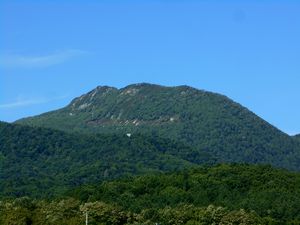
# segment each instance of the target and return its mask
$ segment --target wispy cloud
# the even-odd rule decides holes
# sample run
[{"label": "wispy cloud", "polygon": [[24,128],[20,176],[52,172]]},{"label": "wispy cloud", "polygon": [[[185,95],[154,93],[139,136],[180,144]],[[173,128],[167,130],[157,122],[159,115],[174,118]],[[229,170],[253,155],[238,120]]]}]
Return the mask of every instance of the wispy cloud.
[{"label": "wispy cloud", "polygon": [[16,101],[8,103],[0,104],[0,109],[10,109],[14,108],[23,107],[40,104],[51,102],[57,100],[64,99],[68,97],[68,95],[62,95],[64,96],[60,96],[52,98],[40,98],[22,99],[17,99]]},{"label": "wispy cloud", "polygon": [[46,67],[63,63],[74,58],[82,55],[87,54],[87,52],[82,50],[74,49],[68,49],[70,50],[59,51],[51,54],[45,55],[32,56],[26,55],[28,56],[22,55],[1,55],[0,58],[0,65],[1,67],[10,68],[27,68]]}]

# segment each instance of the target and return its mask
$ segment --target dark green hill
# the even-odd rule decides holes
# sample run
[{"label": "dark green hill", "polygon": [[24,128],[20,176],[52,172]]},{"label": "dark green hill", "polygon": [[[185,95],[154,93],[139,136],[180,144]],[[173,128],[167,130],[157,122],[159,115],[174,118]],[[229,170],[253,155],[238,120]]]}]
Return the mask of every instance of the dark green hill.
[{"label": "dark green hill", "polygon": [[59,129],[70,132],[77,131],[88,133],[134,133],[154,134],[160,137],[173,139],[206,151],[221,161],[228,162],[239,162],[271,164],[277,167],[282,167],[294,170],[300,170],[300,147],[298,142],[260,118],[246,108],[222,95],[195,89],[187,86],[169,87],[147,84],[134,84],[121,89],[106,86],[97,88],[86,94],[73,100],[69,105],[64,108],[37,116],[20,120],[16,123]]},{"label": "dark green hill", "polygon": [[[191,205],[199,207],[206,207],[211,204],[224,207],[230,210],[237,210],[241,208],[245,209],[249,211],[253,210],[261,216],[276,219],[278,223],[265,223],[268,224],[284,224],[288,221],[295,220],[295,223],[286,223],[289,224],[299,224],[300,220],[300,173],[296,173],[275,169],[270,166],[264,166],[242,165],[234,164],[232,165],[220,165],[209,167],[196,168],[191,170],[158,175],[150,175],[127,179],[120,180],[109,182],[105,182],[97,186],[88,186],[79,188],[70,193],[70,196],[80,199],[84,202],[89,201],[101,201],[122,206],[124,209],[140,213],[143,210],[148,209],[147,213],[155,219],[155,212],[166,207],[176,208],[185,205]],[[243,223],[224,223],[227,224],[245,224]]]},{"label": "dark green hill", "polygon": [[300,133],[299,135],[295,135],[294,137],[298,140],[300,141]]},{"label": "dark green hill", "polygon": [[11,196],[47,196],[56,195],[72,187],[88,183],[93,183],[122,176],[164,171],[178,170],[198,164],[211,163],[215,161],[205,153],[198,151],[192,149],[179,143],[168,140],[138,135],[132,135],[130,138],[125,135],[95,135],[71,134],[45,128],[34,128],[25,126],[8,124],[0,122],[0,197]]}]

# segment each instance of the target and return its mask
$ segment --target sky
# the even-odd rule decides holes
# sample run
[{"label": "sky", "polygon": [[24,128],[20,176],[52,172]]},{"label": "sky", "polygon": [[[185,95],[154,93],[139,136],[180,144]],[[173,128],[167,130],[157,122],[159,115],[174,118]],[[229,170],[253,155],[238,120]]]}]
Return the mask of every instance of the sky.
[{"label": "sky", "polygon": [[223,94],[246,107],[262,118],[283,131],[292,135],[300,132],[300,1],[278,0],[269,1],[265,0],[222,1],[206,0],[147,0],[139,1],[121,0],[100,1],[92,0],[38,0],[0,0],[0,120],[8,122],[60,108],[68,104],[72,99],[85,93],[99,85],[106,85],[120,88],[133,83],[146,82],[170,86],[189,85],[193,87]]}]

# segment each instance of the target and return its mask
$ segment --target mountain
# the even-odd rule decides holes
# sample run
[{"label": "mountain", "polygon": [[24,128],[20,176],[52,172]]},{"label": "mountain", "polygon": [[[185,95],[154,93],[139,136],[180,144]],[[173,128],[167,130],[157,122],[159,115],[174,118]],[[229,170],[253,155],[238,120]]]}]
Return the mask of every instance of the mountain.
[{"label": "mountain", "polygon": [[27,196],[40,197],[55,196],[73,187],[83,184],[93,183],[115,178],[120,176],[178,170],[200,164],[209,164],[215,161],[207,154],[170,140],[139,135],[133,135],[129,137],[126,135],[94,135],[72,134],[45,128],[36,128],[0,122],[0,197],[15,196]]},{"label": "mountain", "polygon": [[296,135],[294,137],[298,140],[300,140],[300,134]]},{"label": "mountain", "polygon": [[292,138],[260,118],[243,106],[222,95],[193,88],[186,86],[168,87],[143,83],[135,84],[119,89],[113,87],[101,86],[75,99],[64,108],[37,116],[19,120],[15,123],[33,126],[53,128],[69,132],[77,131],[84,133],[134,133],[151,134],[160,137],[172,139],[200,149],[225,162],[239,162],[271,164],[275,166],[296,170],[300,170],[300,144]]},{"label": "mountain", "polygon": [[75,99],[65,108],[38,116],[18,121],[18,123],[34,126],[49,127],[66,131],[72,131],[108,133],[151,133],[161,137],[169,138],[180,141],[190,145],[196,146],[210,153],[219,159],[225,161],[260,163],[270,163],[277,166],[293,169],[299,169],[300,148],[290,137],[261,119],[245,108],[224,96],[184,86],[174,87],[168,87],[146,84],[138,84],[128,86],[119,90],[111,87],[99,87],[90,92]]}]

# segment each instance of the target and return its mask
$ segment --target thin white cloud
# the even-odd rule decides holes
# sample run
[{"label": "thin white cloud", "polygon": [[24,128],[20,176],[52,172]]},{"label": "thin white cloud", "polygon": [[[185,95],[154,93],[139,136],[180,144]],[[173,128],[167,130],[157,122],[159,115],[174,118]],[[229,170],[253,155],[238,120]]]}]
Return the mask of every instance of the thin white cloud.
[{"label": "thin white cloud", "polygon": [[4,104],[0,104],[0,109],[7,109],[19,107],[32,105],[44,103],[45,101],[34,99],[30,99],[32,100],[20,100],[13,102]]},{"label": "thin white cloud", "polygon": [[33,56],[15,55],[1,55],[0,58],[0,65],[1,67],[10,68],[27,68],[46,67],[63,63],[73,58],[86,54],[88,52],[76,49],[71,49],[67,50],[61,51],[46,55]]},{"label": "thin white cloud", "polygon": [[0,104],[0,109],[10,109],[14,108],[23,107],[40,104],[46,103],[57,100],[64,99],[68,97],[68,95],[62,95],[64,96],[60,96],[53,98],[41,98],[23,99],[17,99],[16,101],[8,103]]}]

